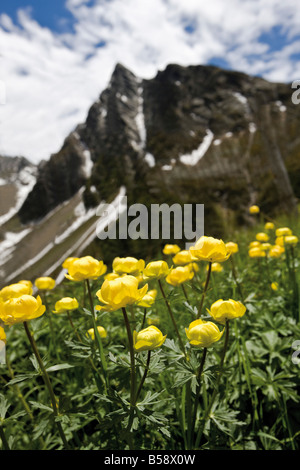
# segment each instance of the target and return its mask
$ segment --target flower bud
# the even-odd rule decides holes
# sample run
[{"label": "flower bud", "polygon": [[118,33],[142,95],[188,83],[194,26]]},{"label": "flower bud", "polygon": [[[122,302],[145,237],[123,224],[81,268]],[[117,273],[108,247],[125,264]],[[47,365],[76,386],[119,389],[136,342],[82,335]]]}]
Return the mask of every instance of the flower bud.
[{"label": "flower bud", "polygon": [[46,308],[42,303],[40,296],[36,298],[30,295],[25,294],[19,297],[10,299],[5,302],[0,302],[0,318],[4,324],[12,325],[26,321],[28,321],[41,316],[45,312]]},{"label": "flower bud", "polygon": [[73,281],[82,281],[88,279],[92,279],[92,280],[96,279],[107,272],[107,266],[102,262],[104,261],[99,261],[94,258],[90,256],[86,256],[79,258],[75,259],[68,264],[68,274],[65,274],[66,278],[67,278]]},{"label": "flower bud", "polygon": [[120,274],[118,275],[127,274],[135,276],[139,274],[142,272],[145,266],[145,261],[142,259],[139,260],[133,257],[123,257],[125,258],[116,257],[113,261],[112,266],[114,274],[115,273]]},{"label": "flower bud", "polygon": [[204,321],[200,319],[194,320],[196,321],[191,322],[188,329],[185,329],[187,337],[191,345],[200,348],[207,348],[211,346],[216,342],[219,341],[222,336],[223,332],[224,331],[220,332],[218,327],[215,323],[208,321]]},{"label": "flower bud", "polygon": [[55,303],[55,310],[52,312],[56,314],[61,313],[77,309],[79,305],[77,300],[76,298],[64,297]]},{"label": "flower bud", "polygon": [[220,299],[212,304],[210,309],[208,311],[214,320],[222,324],[225,324],[226,320],[229,320],[241,317],[245,314],[246,308],[240,301],[236,301],[231,299],[227,300]]},{"label": "flower bud", "polygon": [[134,349],[139,352],[152,350],[161,346],[164,342],[166,338],[158,328],[154,325],[150,325],[150,326],[144,329],[139,332],[133,331],[133,339]]},{"label": "flower bud", "polygon": [[52,290],[55,286],[55,281],[53,278],[49,277],[40,277],[35,280],[35,286],[40,290]]},{"label": "flower bud", "polygon": [[[99,334],[100,338],[104,339],[105,338],[107,337],[107,333],[103,326],[97,326],[97,330]],[[95,340],[95,332],[94,328],[90,328],[88,331],[88,335],[90,336],[92,340]]]},{"label": "flower bud", "polygon": [[159,279],[167,276],[170,270],[170,269],[166,261],[158,260],[160,261],[157,261],[149,262],[145,268],[143,273],[144,279],[148,280],[149,279]]},{"label": "flower bud", "polygon": [[231,253],[227,249],[225,244],[222,240],[216,239],[212,237],[203,236],[198,239],[195,245],[190,248],[190,252],[194,260],[202,260],[212,262],[221,262],[225,261],[229,258]]},{"label": "flower bud", "polygon": [[126,306],[136,303],[142,299],[148,291],[148,284],[139,289],[138,286],[139,281],[136,277],[129,275],[125,275],[112,280],[107,279],[102,283],[101,289],[95,293],[102,305],[95,306],[97,310],[114,311]]},{"label": "flower bud", "polygon": [[192,279],[194,276],[194,272],[191,268],[189,264],[185,266],[179,266],[171,270],[166,278],[166,282],[171,285],[173,286],[177,286]]}]

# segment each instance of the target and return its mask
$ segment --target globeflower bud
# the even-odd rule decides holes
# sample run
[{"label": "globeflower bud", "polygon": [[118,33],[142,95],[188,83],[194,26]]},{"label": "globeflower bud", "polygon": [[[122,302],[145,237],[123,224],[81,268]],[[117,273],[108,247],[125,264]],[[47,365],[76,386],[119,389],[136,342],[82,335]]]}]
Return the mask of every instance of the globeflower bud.
[{"label": "globeflower bud", "polygon": [[137,302],[137,305],[141,307],[147,308],[151,307],[154,303],[156,299],[157,294],[157,290],[156,289],[152,289],[147,292],[140,301]]},{"label": "globeflower bud", "polygon": [[143,272],[144,279],[148,280],[149,279],[159,279],[167,276],[170,270],[170,269],[166,261],[158,260],[160,261],[157,261],[149,262],[145,268]]},{"label": "globeflower bud", "polygon": [[166,278],[166,282],[171,285],[173,286],[177,286],[192,279],[194,276],[194,272],[191,268],[189,264],[185,266],[179,266],[171,270]]},{"label": "globeflower bud", "polygon": [[289,236],[285,236],[284,243],[288,245],[294,245],[298,244],[298,240],[299,241],[297,236],[291,235]]},{"label": "globeflower bud", "polygon": [[249,207],[249,212],[251,215],[256,214],[257,214],[261,211],[260,210],[259,206],[255,205],[253,205]]},{"label": "globeflower bud", "polygon": [[141,259],[139,260],[133,257],[127,257],[123,258],[117,257],[113,260],[112,266],[114,273],[116,273],[120,275],[124,274],[128,274],[136,276],[137,275],[141,272],[142,272],[145,266],[145,261]]},{"label": "globeflower bud", "polygon": [[107,266],[102,262],[104,261],[99,261],[94,258],[90,256],[86,256],[84,257],[78,258],[72,261],[68,265],[68,274],[65,274],[65,277],[73,281],[82,281],[88,279],[94,280],[107,272]]},{"label": "globeflower bud", "polygon": [[222,324],[225,324],[226,320],[229,320],[241,317],[245,314],[246,308],[240,301],[236,301],[231,299],[227,300],[220,299],[212,304],[210,309],[208,311],[214,320]]},{"label": "globeflower bud", "polygon": [[55,281],[53,278],[49,277],[40,277],[35,280],[35,286],[40,290],[52,290],[55,286]]},{"label": "globeflower bud", "polygon": [[126,306],[136,303],[142,299],[148,291],[148,284],[139,289],[138,286],[139,281],[136,277],[129,275],[125,275],[112,280],[107,279],[103,283],[101,289],[96,292],[96,295],[103,305],[96,306],[96,310],[114,311]]},{"label": "globeflower bud", "polygon": [[64,297],[55,303],[55,310],[52,312],[56,314],[61,313],[77,309],[79,305],[77,300],[76,298]]},{"label": "globeflower bud", "polygon": [[176,265],[185,265],[190,263],[193,261],[192,254],[187,250],[180,250],[172,259],[173,263]]},{"label": "globeflower bud", "polygon": [[150,325],[150,326],[144,329],[139,332],[133,331],[133,342],[134,348],[137,352],[146,351],[150,351],[161,346],[165,340],[167,335],[163,336],[162,332],[154,325]]},{"label": "globeflower bud", "polygon": [[3,303],[11,298],[16,298],[22,295],[32,295],[32,284],[27,284],[23,282],[19,282],[3,287],[0,292],[0,302],[2,299]]},{"label": "globeflower bud", "polygon": [[[107,333],[103,326],[97,326],[97,330],[99,334],[100,338],[104,339],[105,338],[107,337]],[[92,340],[95,340],[95,332],[94,328],[90,328],[88,331],[88,335],[90,336]]]},{"label": "globeflower bud", "polygon": [[256,240],[262,242],[267,242],[269,239],[269,235],[263,232],[261,232],[256,234]]},{"label": "globeflower bud", "polygon": [[282,255],[285,251],[284,247],[283,247],[279,245],[275,245],[271,247],[268,253],[269,257],[273,258],[277,258]]},{"label": "globeflower bud", "polygon": [[226,247],[225,243],[221,240],[212,237],[202,236],[198,240],[195,245],[190,248],[190,252],[194,260],[202,260],[210,262],[224,262],[230,257],[230,253]]},{"label": "globeflower bud", "polygon": [[277,229],[276,228],[275,235],[276,233],[276,237],[287,236],[288,236],[292,235],[292,230],[290,228],[286,227],[281,227]]},{"label": "globeflower bud", "polygon": [[[220,263],[216,262],[212,263],[211,267],[211,271],[214,272],[221,272],[223,271],[223,267]],[[208,267],[207,265],[207,269],[208,271]]]},{"label": "globeflower bud", "polygon": [[238,244],[234,242],[227,242],[225,245],[228,251],[232,254],[234,254],[238,252],[239,251]]},{"label": "globeflower bud", "polygon": [[265,251],[264,251],[259,247],[253,247],[248,251],[249,257],[254,258],[258,258],[265,257],[266,255]]},{"label": "globeflower bud", "polygon": [[208,321],[204,321],[200,319],[194,320],[196,321],[191,322],[188,329],[185,329],[187,337],[191,345],[200,348],[207,348],[211,346],[216,342],[219,341],[222,336],[223,332],[224,331],[220,332],[218,327],[215,323]]},{"label": "globeflower bud", "polygon": [[180,253],[180,248],[179,246],[175,244],[176,245],[170,244],[166,244],[162,250],[165,255],[176,255],[179,251]]},{"label": "globeflower bud", "polygon": [[46,308],[42,303],[40,296],[36,298],[30,295],[25,294],[19,297],[10,299],[5,302],[0,302],[0,318],[4,324],[11,325],[31,320],[39,317],[45,312]]}]

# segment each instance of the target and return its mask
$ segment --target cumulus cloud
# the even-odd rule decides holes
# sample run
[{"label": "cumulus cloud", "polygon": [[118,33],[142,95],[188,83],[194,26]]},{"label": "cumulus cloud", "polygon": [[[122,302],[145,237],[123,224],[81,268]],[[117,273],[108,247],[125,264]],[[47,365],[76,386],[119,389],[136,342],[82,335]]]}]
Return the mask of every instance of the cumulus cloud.
[{"label": "cumulus cloud", "polygon": [[[296,0],[218,0],[203,1],[159,0],[66,0],[66,6],[74,18],[72,31],[58,33],[40,25],[31,15],[30,10],[20,9],[16,23],[6,14],[0,15],[0,80],[6,85],[6,105],[0,105],[0,154],[13,155],[23,155],[36,162],[49,158],[50,154],[58,151],[69,132],[79,123],[84,121],[89,107],[107,85],[116,63],[120,62],[142,78],[151,78],[169,63],[184,65],[206,64],[215,59],[222,60],[229,68],[260,76],[272,81],[290,82],[300,78],[300,44],[299,35],[300,11]],[[281,43],[275,47],[271,39],[275,28],[281,39]]]}]

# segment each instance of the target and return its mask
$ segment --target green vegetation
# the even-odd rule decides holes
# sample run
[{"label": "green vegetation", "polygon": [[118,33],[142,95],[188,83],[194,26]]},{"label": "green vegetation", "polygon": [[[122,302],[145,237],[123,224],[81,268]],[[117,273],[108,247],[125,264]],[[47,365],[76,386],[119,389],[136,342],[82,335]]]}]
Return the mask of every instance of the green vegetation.
[{"label": "green vegetation", "polygon": [[[44,315],[25,323],[33,337],[55,393],[56,406],[43,379],[44,373],[31,346],[23,322],[6,328],[6,363],[0,365],[0,446],[5,449],[60,449],[67,448],[80,450],[129,449],[174,450],[208,449],[247,450],[298,450],[300,433],[299,366],[298,353],[300,349],[299,245],[285,246],[285,252],[278,257],[249,257],[248,250],[257,233],[266,232],[262,218],[250,229],[238,231],[225,241],[237,242],[239,251],[221,264],[222,271],[212,270],[204,297],[208,261],[197,261],[198,270],[192,279],[174,288],[164,278],[160,278],[161,290],[157,279],[148,279],[149,289],[157,289],[157,298],[151,307],[128,306],[111,312],[92,310],[91,303],[95,306],[100,303],[96,295],[103,282],[103,277],[89,282],[74,282],[68,279],[51,290],[39,292],[46,309]],[[150,351],[134,351],[134,363],[136,400],[132,400],[132,359],[126,317],[131,331],[138,331],[154,323],[167,338],[161,346]],[[211,347],[194,348],[189,342],[185,330],[197,317],[202,298],[201,320],[214,322],[224,334]],[[234,299],[245,304],[246,313],[239,318],[231,319],[223,325],[213,319],[207,310],[219,299]],[[63,297],[75,297],[79,304],[78,309],[54,315],[55,303]],[[103,326],[108,336],[91,338],[86,332],[96,324]],[[282,218],[276,221],[276,227],[289,226],[295,235],[299,235],[297,223]],[[171,268],[172,259],[159,252],[157,259],[165,259]],[[268,232],[272,246],[277,238],[272,230]],[[170,310],[175,320],[178,332],[174,326]],[[184,344],[183,352],[178,335]]]}]

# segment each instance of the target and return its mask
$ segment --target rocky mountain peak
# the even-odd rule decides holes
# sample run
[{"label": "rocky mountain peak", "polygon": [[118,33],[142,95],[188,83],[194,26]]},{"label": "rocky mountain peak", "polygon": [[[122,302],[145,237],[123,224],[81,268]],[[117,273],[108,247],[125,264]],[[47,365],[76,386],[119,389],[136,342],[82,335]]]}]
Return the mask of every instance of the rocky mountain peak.
[{"label": "rocky mountain peak", "polygon": [[185,67],[175,64],[170,64],[152,79],[141,79],[121,64],[117,63],[108,86],[89,110],[85,123],[80,124],[66,139],[62,149],[48,161],[40,171],[35,187],[20,211],[21,220],[25,222],[41,216],[76,192],[81,186],[85,185],[84,199],[88,207],[102,200],[108,200],[124,185],[132,200],[194,202],[207,204],[207,220],[216,218],[215,214],[245,212],[245,208],[255,201],[269,211],[294,207],[299,190],[295,183],[299,181],[298,139],[295,134],[295,124],[300,118],[299,111],[291,102],[291,91],[289,85],[269,82],[258,77],[252,77],[240,72],[228,71],[212,66],[193,66]]}]

